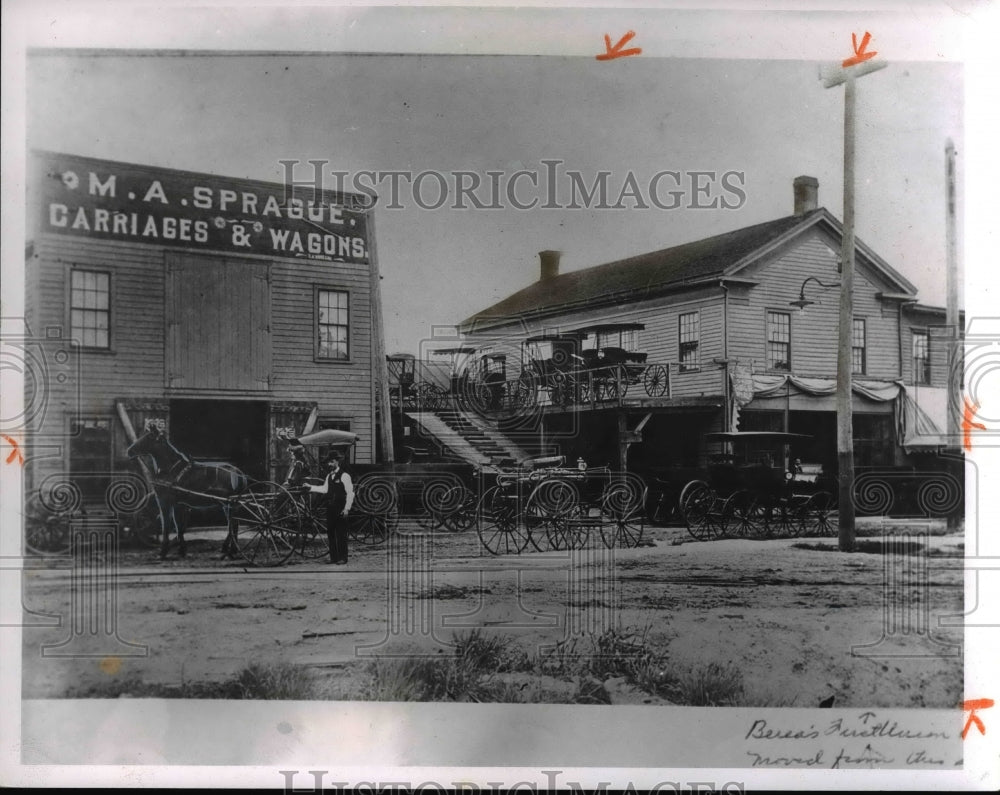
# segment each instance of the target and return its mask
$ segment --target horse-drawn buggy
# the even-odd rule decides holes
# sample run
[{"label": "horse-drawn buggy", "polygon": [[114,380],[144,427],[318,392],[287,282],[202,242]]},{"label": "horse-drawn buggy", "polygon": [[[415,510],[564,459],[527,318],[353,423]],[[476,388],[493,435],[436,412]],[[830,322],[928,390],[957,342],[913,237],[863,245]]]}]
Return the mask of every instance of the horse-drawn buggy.
[{"label": "horse-drawn buggy", "polygon": [[807,435],[764,431],[750,431],[706,434],[706,441],[721,443],[725,451],[710,458],[707,479],[692,480],[682,489],[679,500],[679,510],[691,535],[700,541],[727,535],[750,537],[801,535],[832,535],[835,530],[835,486],[818,465],[804,464],[789,457],[789,448],[793,443],[810,439]]},{"label": "horse-drawn buggy", "polygon": [[563,455],[527,460],[517,471],[497,474],[493,485],[484,490],[476,508],[475,520],[482,546],[491,554],[520,553],[530,544],[536,550],[581,548],[588,545],[592,533],[599,534],[606,547],[634,547],[641,542],[644,523],[645,486],[640,480],[617,473],[606,467],[566,467]]},{"label": "horse-drawn buggy", "polygon": [[582,342],[587,335],[579,332],[547,333],[526,338],[522,344],[522,364],[518,384],[519,391],[530,397],[536,397],[540,390],[546,392],[550,404],[564,406],[579,402],[583,396],[580,372],[582,360],[580,353]]}]

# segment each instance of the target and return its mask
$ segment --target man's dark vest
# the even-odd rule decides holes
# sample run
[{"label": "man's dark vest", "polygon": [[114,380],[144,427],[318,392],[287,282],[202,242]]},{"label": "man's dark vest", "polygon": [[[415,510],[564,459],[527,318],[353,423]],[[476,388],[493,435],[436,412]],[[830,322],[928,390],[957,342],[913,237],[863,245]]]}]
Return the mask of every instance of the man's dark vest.
[{"label": "man's dark vest", "polygon": [[328,491],[328,511],[333,513],[336,516],[340,516],[346,505],[346,489],[342,482],[342,477],[344,473],[344,469],[339,469],[334,475],[328,476],[329,480]]}]

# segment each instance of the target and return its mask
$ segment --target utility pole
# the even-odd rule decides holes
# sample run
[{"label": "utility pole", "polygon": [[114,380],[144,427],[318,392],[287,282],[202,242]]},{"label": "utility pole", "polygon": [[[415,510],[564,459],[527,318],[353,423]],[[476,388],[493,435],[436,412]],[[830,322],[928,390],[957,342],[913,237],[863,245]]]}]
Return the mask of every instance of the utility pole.
[{"label": "utility pole", "polygon": [[[950,340],[948,356],[948,394],[947,437],[952,455],[961,460],[962,452],[959,441],[960,428],[961,378],[959,370],[961,334],[958,304],[958,271],[956,237],[956,178],[955,174],[956,154],[953,142],[949,137],[946,143],[945,157],[946,163],[946,288],[947,292],[946,323]],[[959,530],[960,520],[958,512],[954,511],[947,516],[947,525],[950,532]]]},{"label": "utility pole", "polygon": [[845,84],[843,224],[841,259],[836,403],[837,419],[837,451],[839,478],[838,518],[839,522],[838,545],[841,551],[850,552],[854,550],[855,538],[855,508],[853,500],[854,472],[852,384],[853,281],[855,248],[855,149],[856,79],[886,66],[886,62],[875,62],[871,59],[876,53],[865,52],[870,36],[867,32],[859,46],[853,34],[855,55],[834,66],[821,67],[820,76],[826,88]]}]

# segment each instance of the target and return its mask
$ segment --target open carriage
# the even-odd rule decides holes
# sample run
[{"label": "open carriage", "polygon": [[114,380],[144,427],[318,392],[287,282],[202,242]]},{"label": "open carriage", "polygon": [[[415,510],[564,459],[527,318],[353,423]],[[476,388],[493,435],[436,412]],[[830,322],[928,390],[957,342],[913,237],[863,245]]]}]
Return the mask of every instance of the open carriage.
[{"label": "open carriage", "polygon": [[640,323],[604,323],[580,329],[577,333],[586,335],[587,341],[580,353],[582,368],[579,376],[585,395],[592,395],[595,400],[613,400],[626,395],[630,388],[641,386],[648,397],[661,397],[666,393],[669,385],[667,368],[662,364],[647,364],[647,353],[634,350],[634,334],[646,327]]},{"label": "open carriage", "polygon": [[789,447],[796,442],[810,439],[807,435],[764,431],[708,433],[705,440],[720,442],[726,451],[711,457],[707,480],[693,480],[684,487],[679,497],[679,509],[690,534],[701,541],[723,536],[761,537],[799,535],[833,535],[836,529],[835,484],[818,466],[805,464],[789,457]]},{"label": "open carriage", "polygon": [[644,526],[645,487],[640,480],[613,474],[608,467],[566,468],[564,456],[554,456],[526,461],[516,472],[498,474],[495,483],[484,491],[476,508],[476,524],[482,546],[491,554],[520,553],[530,544],[537,551],[584,548],[596,534],[607,548],[634,547],[640,543]]}]

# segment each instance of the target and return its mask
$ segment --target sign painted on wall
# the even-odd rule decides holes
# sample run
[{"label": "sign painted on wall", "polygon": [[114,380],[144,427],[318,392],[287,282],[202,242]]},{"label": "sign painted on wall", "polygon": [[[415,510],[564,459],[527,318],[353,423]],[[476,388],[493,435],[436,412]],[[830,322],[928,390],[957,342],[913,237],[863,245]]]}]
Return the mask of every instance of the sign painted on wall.
[{"label": "sign painted on wall", "polygon": [[365,203],[368,197],[315,189],[310,185],[287,187],[281,184],[236,179],[45,152],[36,154],[36,182],[39,186],[39,231],[95,238],[233,252],[351,262],[368,262]]}]

